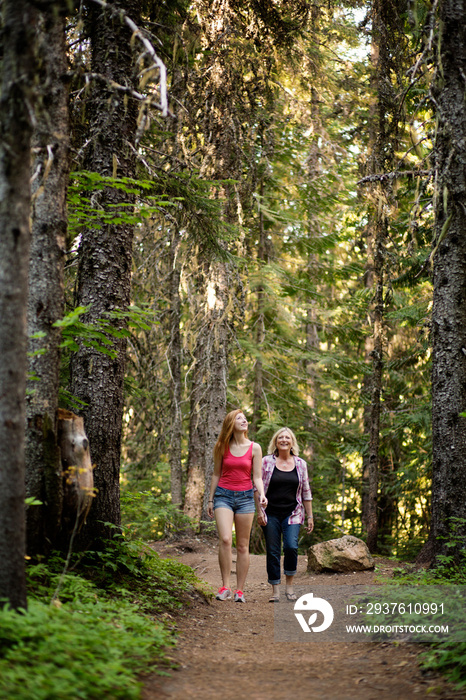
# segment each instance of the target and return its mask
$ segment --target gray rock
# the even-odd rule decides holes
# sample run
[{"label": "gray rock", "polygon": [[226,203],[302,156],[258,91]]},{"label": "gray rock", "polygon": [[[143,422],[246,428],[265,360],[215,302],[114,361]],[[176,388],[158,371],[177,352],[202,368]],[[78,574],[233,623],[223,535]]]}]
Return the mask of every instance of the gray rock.
[{"label": "gray rock", "polygon": [[346,535],[340,538],[327,541],[311,546],[308,551],[308,564],[307,568],[308,572],[317,573],[321,573],[325,571],[342,572],[349,572],[360,571],[374,568],[374,561],[370,553],[366,544],[360,539],[350,535]]}]

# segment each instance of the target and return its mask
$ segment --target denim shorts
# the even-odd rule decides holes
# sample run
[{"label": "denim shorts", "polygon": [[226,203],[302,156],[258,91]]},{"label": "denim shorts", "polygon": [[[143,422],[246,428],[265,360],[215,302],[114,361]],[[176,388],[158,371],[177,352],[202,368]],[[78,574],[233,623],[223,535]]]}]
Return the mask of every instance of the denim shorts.
[{"label": "denim shorts", "polygon": [[214,510],[219,507],[223,508],[227,508],[231,510],[236,514],[245,514],[254,513],[255,511],[254,493],[252,488],[245,491],[235,491],[218,486],[214,494],[214,501],[213,506]]}]

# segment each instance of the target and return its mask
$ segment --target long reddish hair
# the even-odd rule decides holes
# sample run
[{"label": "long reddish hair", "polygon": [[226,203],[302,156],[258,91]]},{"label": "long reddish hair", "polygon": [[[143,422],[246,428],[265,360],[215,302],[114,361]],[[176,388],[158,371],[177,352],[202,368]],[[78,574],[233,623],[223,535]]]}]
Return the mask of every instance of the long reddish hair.
[{"label": "long reddish hair", "polygon": [[[238,414],[245,413],[240,409],[235,409],[227,414],[224,419],[221,430],[213,450],[214,458],[223,457],[227,446],[230,442],[234,431],[235,420]],[[248,436],[247,429],[244,434],[247,439]]]}]

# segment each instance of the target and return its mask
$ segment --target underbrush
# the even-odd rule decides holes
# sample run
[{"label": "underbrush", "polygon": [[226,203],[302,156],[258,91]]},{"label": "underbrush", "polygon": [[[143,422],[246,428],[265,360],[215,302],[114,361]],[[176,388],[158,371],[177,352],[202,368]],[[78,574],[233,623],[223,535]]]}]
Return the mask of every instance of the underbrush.
[{"label": "underbrush", "polygon": [[137,678],[142,674],[167,667],[166,651],[174,644],[173,619],[171,613],[182,606],[196,590],[204,592],[192,569],[174,561],[162,559],[140,542],[128,543],[116,537],[103,552],[89,552],[84,556],[73,555],[65,572],[63,559],[56,554],[46,562],[30,564],[28,568],[28,611],[16,612],[5,606],[0,612],[0,697],[18,700],[72,700],[80,698],[88,700],[136,699],[140,697],[141,684]]},{"label": "underbrush", "polygon": [[395,572],[400,584],[420,589],[420,597],[422,601],[422,588],[429,591],[429,599],[444,605],[446,615],[441,618],[443,622],[449,625],[449,633],[445,636],[439,636],[437,640],[427,645],[426,650],[420,656],[420,664],[423,669],[442,674],[459,689],[466,689],[466,617],[465,613],[466,591],[466,567],[452,569],[440,566],[438,570],[426,571],[410,574]]},{"label": "underbrush", "polygon": [[170,494],[150,489],[135,491],[122,487],[121,494],[121,509],[122,519],[128,536],[143,539],[147,541],[165,538],[175,533],[179,534],[196,529],[189,517],[184,514],[179,508],[171,503]]},{"label": "underbrush", "polygon": [[[185,535],[190,535],[198,530],[199,524],[183,513],[180,508],[172,504],[170,494],[164,493],[159,489],[138,491],[131,490],[127,484],[121,491],[121,515],[125,530],[127,539],[142,539],[146,541],[154,541],[169,538],[175,535],[179,537]],[[215,521],[201,521],[202,532],[205,536],[216,533]]]},{"label": "underbrush", "polygon": [[[463,519],[453,518],[451,541],[447,543],[447,551],[452,551],[452,555],[438,555],[435,568],[416,570],[402,568],[393,570],[393,578],[388,582],[392,590],[396,586],[418,592],[412,597],[422,604],[427,598],[443,612],[440,622],[449,625],[449,632],[444,636],[439,635],[437,639],[426,646],[426,650],[420,656],[421,667],[425,670],[440,673],[461,690],[466,689],[466,545],[464,536],[459,533],[464,532]],[[416,621],[405,615],[403,619],[404,624]]]}]

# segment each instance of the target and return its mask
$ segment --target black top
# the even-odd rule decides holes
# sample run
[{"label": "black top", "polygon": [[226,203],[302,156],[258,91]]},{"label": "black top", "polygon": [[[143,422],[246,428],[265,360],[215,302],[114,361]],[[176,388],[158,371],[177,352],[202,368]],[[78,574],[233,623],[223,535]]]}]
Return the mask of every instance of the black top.
[{"label": "black top", "polygon": [[283,519],[289,516],[295,509],[297,505],[296,495],[299,484],[299,480],[296,467],[290,471],[283,471],[275,467],[273,471],[267,492],[268,506],[267,504],[266,513]]}]

